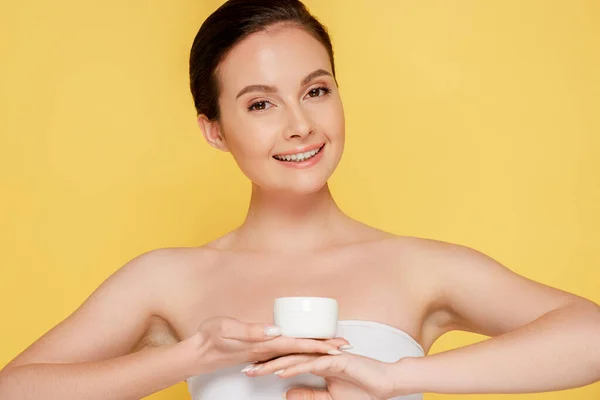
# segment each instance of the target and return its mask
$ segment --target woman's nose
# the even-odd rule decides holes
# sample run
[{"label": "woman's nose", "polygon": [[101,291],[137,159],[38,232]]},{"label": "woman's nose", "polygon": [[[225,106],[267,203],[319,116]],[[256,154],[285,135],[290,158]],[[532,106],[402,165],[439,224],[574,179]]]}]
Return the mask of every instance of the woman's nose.
[{"label": "woman's nose", "polygon": [[289,117],[290,121],[285,133],[285,138],[289,140],[289,139],[296,138],[305,139],[313,133],[314,129],[314,125],[309,115],[299,106],[290,110],[290,114]]}]

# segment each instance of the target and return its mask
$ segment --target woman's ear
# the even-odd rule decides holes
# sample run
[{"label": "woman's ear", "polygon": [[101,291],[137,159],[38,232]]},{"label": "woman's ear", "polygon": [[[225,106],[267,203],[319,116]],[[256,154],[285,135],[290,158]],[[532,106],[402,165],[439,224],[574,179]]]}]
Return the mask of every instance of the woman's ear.
[{"label": "woman's ear", "polygon": [[224,138],[222,130],[221,125],[217,120],[211,121],[204,115],[200,114],[197,118],[197,122],[199,127],[203,134],[207,142],[212,146],[220,150],[228,152],[229,150]]}]

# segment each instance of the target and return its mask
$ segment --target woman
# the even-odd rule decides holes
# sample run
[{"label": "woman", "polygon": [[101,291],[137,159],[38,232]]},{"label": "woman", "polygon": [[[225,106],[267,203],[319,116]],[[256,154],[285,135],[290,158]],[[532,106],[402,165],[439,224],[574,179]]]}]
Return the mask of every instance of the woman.
[{"label": "woman", "polygon": [[[344,115],[335,77],[333,51],[326,31],[297,0],[230,0],[206,20],[195,39],[190,58],[191,86],[202,132],[211,146],[230,153],[254,186],[247,218],[239,228],[199,248],[161,249],[137,257],[104,282],[79,309],[13,360],[0,374],[0,399],[129,399],[142,397],[187,379],[193,399],[276,399],[287,393],[287,399],[420,399],[423,392],[458,393],[509,393],[557,390],[589,384],[600,378],[600,311],[592,302],[520,277],[485,255],[463,246],[410,237],[398,237],[350,219],[336,205],[326,183],[339,162],[344,146]],[[335,297],[341,305],[339,338],[327,341],[285,338],[269,323],[274,298],[295,295]],[[463,330],[493,336],[489,340],[464,348],[425,357],[437,337],[451,330]]]}]

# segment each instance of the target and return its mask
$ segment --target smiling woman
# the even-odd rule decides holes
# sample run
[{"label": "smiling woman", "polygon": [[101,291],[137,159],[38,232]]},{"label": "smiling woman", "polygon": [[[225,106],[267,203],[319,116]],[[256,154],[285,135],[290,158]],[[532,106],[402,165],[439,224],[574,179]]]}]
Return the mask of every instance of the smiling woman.
[{"label": "smiling woman", "polygon": [[[335,79],[331,45],[325,30],[295,2],[282,2],[276,6],[256,2],[238,3],[228,3],[207,20],[198,34],[192,47],[190,62],[191,87],[196,99],[199,125],[209,143],[216,148],[231,152],[241,170],[255,185],[255,190],[265,193],[291,190],[299,193],[315,193],[322,189],[338,164],[342,154],[344,139],[344,118],[342,105]],[[213,74],[201,81],[209,65],[214,65]],[[236,21],[237,31],[225,29],[229,24],[224,21]],[[317,149],[315,157],[305,160],[305,152]],[[228,43],[222,47],[217,50],[214,43]],[[204,97],[213,98],[212,90],[216,95],[211,103]],[[294,168],[278,169],[277,165]]]},{"label": "smiling woman", "polygon": [[[189,77],[198,125],[208,145],[230,154],[251,185],[249,207],[241,224],[227,233],[190,247],[166,247],[141,254],[110,275],[72,314],[48,331],[6,365],[0,374],[0,398],[5,399],[76,399],[106,400],[140,398],[185,381],[193,400],[307,399],[324,400],[422,400],[425,393],[472,394],[549,392],[590,386],[600,378],[600,308],[582,296],[528,279],[473,248],[444,241],[399,235],[368,225],[344,213],[333,197],[329,182],[345,151],[346,117],[338,84],[331,41],[327,30],[299,0],[228,0],[204,21],[193,42],[189,59]],[[294,296],[335,298],[340,307],[336,338],[324,340],[288,337],[272,322],[274,299]],[[368,117],[365,142],[373,142],[374,155],[395,156],[403,149],[394,142],[399,115],[390,113],[391,135],[370,126],[373,117]],[[437,353],[431,350],[441,336],[454,330],[488,336],[475,344]],[[400,187],[396,166],[387,170],[360,149],[356,172],[373,168],[373,179],[386,172],[386,189]],[[416,210],[399,201],[413,195],[409,189],[399,197],[389,190],[380,196],[396,198],[392,208],[407,220]],[[369,100],[385,106],[393,97],[396,110],[398,88],[385,98],[386,87],[370,85]],[[461,225],[452,220],[473,193],[456,185],[462,203],[450,212],[437,211],[447,225]],[[429,154],[446,133],[433,141],[431,136],[420,143],[419,155],[441,169],[441,162]],[[222,167],[207,163],[201,179]],[[202,188],[197,199],[211,198],[214,191]],[[547,242],[554,254],[565,242]],[[378,204],[367,192],[368,208],[373,211]],[[367,181],[354,187],[354,193],[366,192]],[[180,212],[177,223],[189,220],[187,212]],[[484,215],[489,221],[498,211],[490,209]],[[353,116],[364,110],[364,100],[354,111]],[[473,155],[464,151],[461,155],[473,161]],[[423,205],[421,216],[432,212]],[[408,6],[403,2],[394,2],[396,8]],[[440,184],[455,178],[449,173]],[[436,16],[430,8],[425,19]],[[500,198],[497,209],[507,206]],[[456,149],[468,140],[463,136]],[[216,208],[206,207],[208,215]]]}]

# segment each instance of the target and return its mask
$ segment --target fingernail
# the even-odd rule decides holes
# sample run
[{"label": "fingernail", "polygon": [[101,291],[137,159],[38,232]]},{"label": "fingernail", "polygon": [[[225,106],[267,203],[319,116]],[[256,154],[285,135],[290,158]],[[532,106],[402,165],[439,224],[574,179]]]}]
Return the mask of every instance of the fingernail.
[{"label": "fingernail", "polygon": [[247,372],[254,368],[254,365],[249,365],[247,366],[240,371],[243,373]]},{"label": "fingernail", "polygon": [[264,332],[266,336],[273,337],[281,335],[281,331],[279,327],[273,326],[267,326],[266,328],[265,326]]},{"label": "fingernail", "polygon": [[352,345],[348,344],[347,345],[343,345],[339,347],[339,350],[349,350],[355,348]]},{"label": "fingernail", "polygon": [[329,350],[327,353],[331,355],[341,355],[342,353],[341,351],[337,350]]},{"label": "fingernail", "polygon": [[[279,375],[285,371],[286,370],[282,369],[274,372],[275,375]],[[285,397],[285,394],[284,395]]]},{"label": "fingernail", "polygon": [[261,365],[257,365],[253,366],[253,369],[252,367],[251,372],[255,372],[259,370],[263,367],[262,363]]}]

